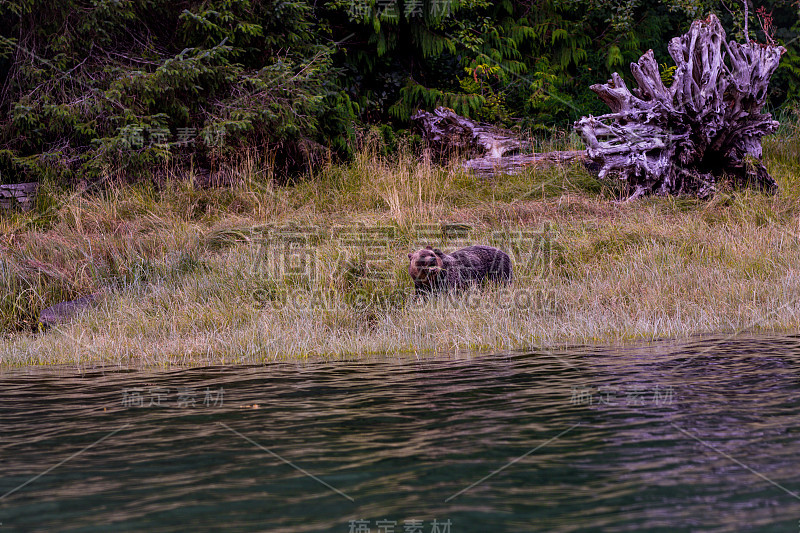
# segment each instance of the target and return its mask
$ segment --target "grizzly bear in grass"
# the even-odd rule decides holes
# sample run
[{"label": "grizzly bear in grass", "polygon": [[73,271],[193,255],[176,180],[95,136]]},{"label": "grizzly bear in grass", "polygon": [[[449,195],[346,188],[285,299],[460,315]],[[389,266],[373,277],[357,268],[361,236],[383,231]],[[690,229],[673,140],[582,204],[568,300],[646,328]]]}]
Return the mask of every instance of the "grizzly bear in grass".
[{"label": "grizzly bear in grass", "polygon": [[445,254],[440,250],[430,246],[409,254],[409,273],[414,283],[416,294],[423,295],[464,289],[474,284],[481,284],[486,280],[504,283],[510,282],[512,278],[511,260],[505,252],[490,246],[476,245],[463,248],[450,254]]}]

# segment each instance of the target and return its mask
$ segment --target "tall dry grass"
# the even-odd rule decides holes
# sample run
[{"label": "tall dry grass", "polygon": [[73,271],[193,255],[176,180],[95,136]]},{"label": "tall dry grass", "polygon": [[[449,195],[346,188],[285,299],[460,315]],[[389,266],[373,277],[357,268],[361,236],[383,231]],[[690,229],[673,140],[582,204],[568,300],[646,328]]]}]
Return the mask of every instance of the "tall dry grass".
[{"label": "tall dry grass", "polygon": [[[767,165],[782,187],[779,196],[768,196],[750,191],[721,191],[714,199],[652,198],[630,203],[617,203],[613,184],[601,184],[580,167],[533,169],[522,175],[487,180],[462,172],[457,165],[441,167],[405,152],[387,158],[368,146],[352,163],[328,166],[290,186],[278,187],[260,171],[265,163],[251,157],[229,170],[232,187],[199,189],[194,180],[174,175],[160,185],[119,185],[78,193],[45,186],[34,213],[4,213],[0,218],[0,328],[5,332],[0,347],[0,365],[98,363],[137,365],[239,363],[315,355],[335,357],[367,353],[505,349],[683,336],[745,329],[792,330],[800,326],[800,187],[800,135],[789,127],[765,143]],[[482,292],[420,302],[411,296],[405,253],[430,242],[448,251],[469,243],[494,243],[513,254],[516,279],[511,287],[490,287]],[[44,333],[36,331],[38,312],[45,306],[99,291],[103,294],[98,304],[72,321]]]}]

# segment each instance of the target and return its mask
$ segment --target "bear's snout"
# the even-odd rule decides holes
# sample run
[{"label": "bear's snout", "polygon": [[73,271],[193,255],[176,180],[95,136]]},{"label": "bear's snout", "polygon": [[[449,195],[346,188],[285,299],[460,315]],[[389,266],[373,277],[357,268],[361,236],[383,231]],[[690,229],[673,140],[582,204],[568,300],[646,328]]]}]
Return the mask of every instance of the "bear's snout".
[{"label": "bear's snout", "polygon": [[437,275],[441,268],[441,260],[431,251],[424,249],[409,255],[410,262],[409,267],[409,273],[414,281],[425,283],[429,282],[431,277]]}]

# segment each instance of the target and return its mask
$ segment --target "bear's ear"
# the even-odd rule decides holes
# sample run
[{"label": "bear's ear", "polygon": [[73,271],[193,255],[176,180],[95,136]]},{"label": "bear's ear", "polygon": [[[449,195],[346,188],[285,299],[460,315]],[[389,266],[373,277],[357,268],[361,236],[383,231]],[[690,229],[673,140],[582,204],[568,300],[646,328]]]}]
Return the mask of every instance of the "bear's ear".
[{"label": "bear's ear", "polygon": [[412,253],[408,253],[408,258],[411,259],[413,255]]},{"label": "bear's ear", "polygon": [[425,248],[425,249],[430,250],[434,250],[434,249],[431,245],[427,245]]},{"label": "bear's ear", "polygon": [[440,249],[436,248],[432,248],[432,250],[436,256],[442,257],[444,255],[443,253]]}]

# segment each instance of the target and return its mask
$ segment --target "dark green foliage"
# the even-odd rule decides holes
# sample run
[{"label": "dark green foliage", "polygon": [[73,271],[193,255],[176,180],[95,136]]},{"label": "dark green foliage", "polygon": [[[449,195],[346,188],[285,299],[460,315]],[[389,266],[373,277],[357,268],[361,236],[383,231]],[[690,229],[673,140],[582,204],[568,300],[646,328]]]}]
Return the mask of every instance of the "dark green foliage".
[{"label": "dark green foliage", "polygon": [[323,151],[326,145],[346,153],[356,111],[337,83],[338,73],[331,60],[332,48],[323,42],[309,4],[302,2],[211,0],[200,2],[171,2],[160,0],[46,0],[23,3],[15,0],[6,4],[0,44],[0,74],[6,74],[0,102],[0,171],[5,182],[39,178],[45,167],[53,168],[62,179],[134,178],[147,176],[158,164],[169,163],[213,170],[243,148],[272,150],[288,169],[312,150]]},{"label": "dark green foliage", "polygon": [[[278,169],[289,172],[330,154],[347,158],[352,152],[358,129],[374,123],[405,129],[414,110],[444,105],[463,115],[535,131],[562,127],[583,115],[604,113],[606,108],[587,87],[605,81],[613,70],[628,75],[628,64],[652,47],[668,81],[672,62],[665,49],[670,38],[684,32],[692,20],[713,12],[720,16],[731,38],[743,39],[742,6],[713,0],[664,0],[654,3],[607,0],[541,0],[534,3],[517,0],[332,0],[325,2],[259,0],[5,0],[0,9],[0,182],[29,181],[47,176],[59,182],[111,178],[148,178],[157,167],[216,169],[247,151],[271,152]],[[763,42],[774,39],[788,48],[771,87],[771,105],[776,108],[800,99],[800,6],[790,0],[766,0],[751,9],[750,38]],[[772,27],[762,23],[772,13]]]}]

